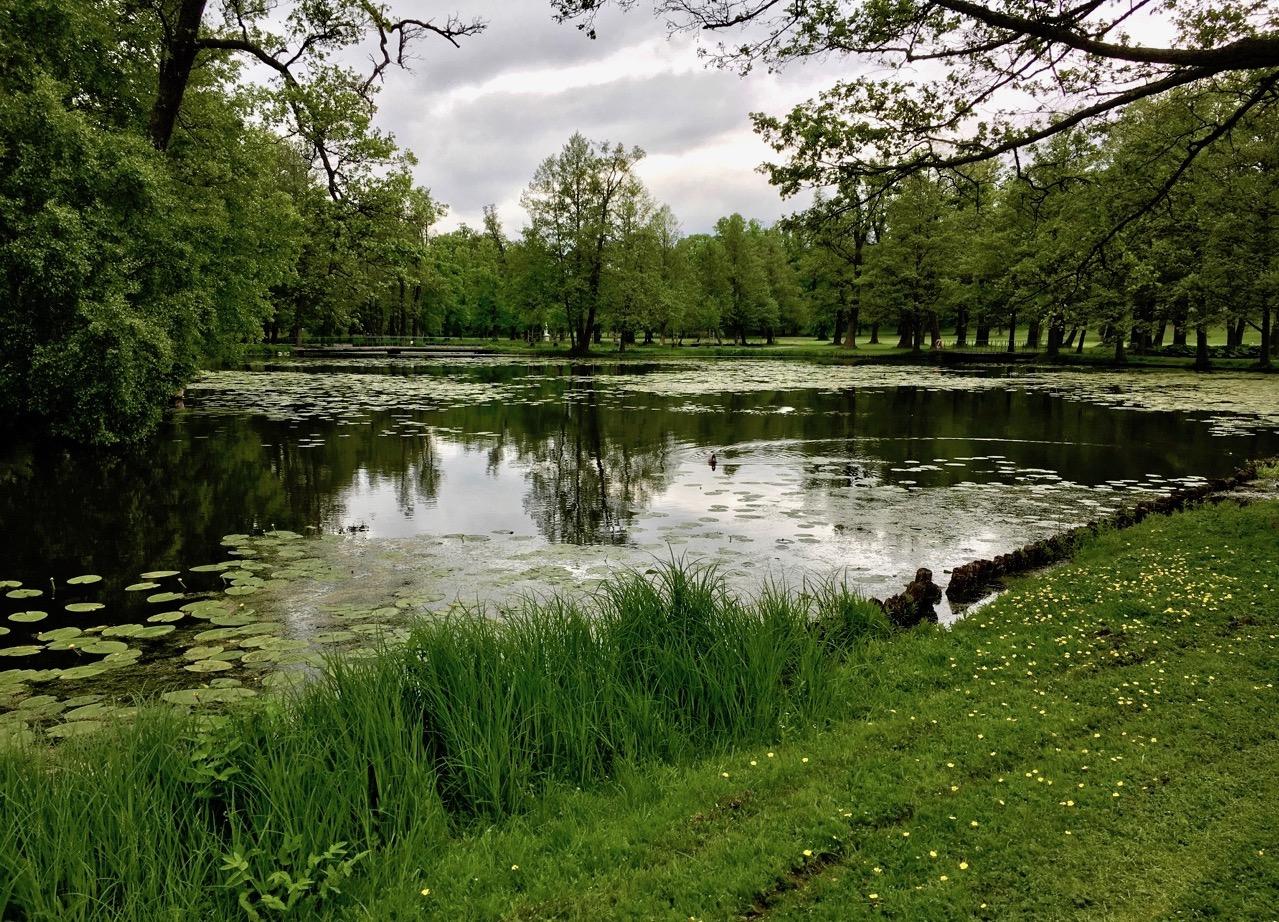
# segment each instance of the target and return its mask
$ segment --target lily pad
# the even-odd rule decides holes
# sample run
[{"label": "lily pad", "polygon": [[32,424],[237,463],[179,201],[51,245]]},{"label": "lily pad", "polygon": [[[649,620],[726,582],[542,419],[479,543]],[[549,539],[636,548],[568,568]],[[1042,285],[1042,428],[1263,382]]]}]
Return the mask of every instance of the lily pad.
[{"label": "lily pad", "polygon": [[208,619],[210,623],[222,627],[226,627],[243,626],[251,624],[256,620],[254,616],[246,613],[227,614],[217,614]]},{"label": "lily pad", "polygon": [[262,680],[264,686],[278,690],[295,689],[306,683],[306,676],[300,672],[291,670],[271,673]]},{"label": "lily pad", "polygon": [[42,632],[36,635],[37,639],[44,641],[59,641],[68,640],[80,636],[82,633],[81,629],[74,627],[63,627]]},{"label": "lily pad", "polygon": [[68,585],[88,585],[100,582],[103,578],[99,575],[87,574],[73,577],[66,580]]},{"label": "lily pad", "polygon": [[65,721],[75,721],[100,718],[107,715],[113,710],[113,706],[108,702],[94,702],[68,710],[62,715]]},{"label": "lily pad", "polygon": [[38,597],[43,595],[43,590],[31,588],[19,588],[6,592],[6,597],[13,599],[25,599]]},{"label": "lily pad", "polygon": [[157,570],[143,573],[139,576],[144,580],[152,580],[168,578],[179,575],[180,571],[172,570]]},{"label": "lily pad", "polygon": [[88,643],[81,647],[81,651],[96,655],[102,655],[123,652],[129,649],[129,645],[121,641],[107,640],[99,640]]},{"label": "lily pad", "polygon": [[186,689],[164,693],[161,699],[174,704],[192,706],[219,703],[228,703],[234,701],[242,700],[256,696],[257,692],[253,689],[238,687],[220,687]]},{"label": "lily pad", "polygon": [[231,663],[223,660],[209,659],[203,659],[183,666],[185,670],[198,673],[206,673],[227,670],[233,668]]},{"label": "lily pad", "polygon": [[143,625],[135,623],[128,623],[124,624],[109,626],[101,631],[101,635],[105,637],[131,637],[138,636],[145,629]]},{"label": "lily pad", "polygon": [[157,588],[160,588],[160,584],[149,581],[143,581],[126,586],[125,591],[130,592],[145,591]]},{"label": "lily pad", "polygon": [[59,714],[68,707],[65,702],[52,695],[34,695],[18,703],[17,708],[24,718],[33,719],[51,718]]},{"label": "lily pad", "polygon": [[71,681],[95,677],[103,674],[109,670],[109,666],[102,663],[94,663],[61,670],[58,678],[63,681]]},{"label": "lily pad", "polygon": [[101,730],[104,725],[101,721],[91,720],[83,720],[56,725],[45,732],[48,736],[56,738],[67,738],[81,736]]},{"label": "lily pad", "polygon": [[172,592],[164,592],[162,593],[157,593],[147,597],[147,603],[159,603],[176,601],[184,598],[184,594]]},{"label": "lily pad", "polygon": [[225,594],[229,596],[245,596],[253,594],[259,591],[259,587],[250,585],[234,585],[224,590]]},{"label": "lily pad", "polygon": [[160,624],[143,628],[143,629],[132,636],[141,639],[154,639],[171,633],[177,629],[171,624]]},{"label": "lily pad", "polygon": [[169,612],[164,612],[149,616],[146,620],[150,623],[157,624],[167,624],[181,620],[186,614],[178,610]]},{"label": "lily pad", "polygon": [[33,655],[42,651],[42,647],[34,645],[21,645],[7,648],[0,648],[0,656],[11,657],[23,657]]},{"label": "lily pad", "polygon": [[358,636],[355,632],[346,630],[335,630],[316,634],[313,638],[315,642],[324,644],[331,643],[339,643],[349,641],[354,639]]},{"label": "lily pad", "polygon": [[224,651],[224,647],[220,646],[195,646],[184,651],[183,655],[186,659],[194,660],[206,659]]},{"label": "lily pad", "polygon": [[104,604],[99,602],[80,602],[66,605],[64,608],[67,612],[74,613],[86,613],[100,610],[106,607]]},{"label": "lily pad", "polygon": [[243,629],[231,627],[233,628],[217,628],[201,632],[195,635],[195,640],[202,642],[212,642],[225,640],[241,636]]},{"label": "lily pad", "polygon": [[17,623],[33,623],[41,621],[48,617],[48,612],[32,610],[14,613],[8,616],[8,620]]},{"label": "lily pad", "polygon": [[85,694],[76,696],[66,699],[66,704],[71,708],[79,707],[97,702],[103,700],[104,696],[100,694]]}]

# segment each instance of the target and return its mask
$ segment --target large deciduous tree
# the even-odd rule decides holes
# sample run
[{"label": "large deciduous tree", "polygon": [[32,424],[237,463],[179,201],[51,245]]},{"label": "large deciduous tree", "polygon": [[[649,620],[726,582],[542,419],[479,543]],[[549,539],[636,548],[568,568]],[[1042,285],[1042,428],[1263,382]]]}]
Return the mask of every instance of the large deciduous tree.
[{"label": "large deciduous tree", "polygon": [[557,271],[557,286],[571,336],[573,352],[588,354],[599,320],[601,295],[609,262],[626,233],[625,219],[636,199],[646,194],[633,169],[644,153],[638,148],[627,149],[622,144],[594,143],[575,133],[559,154],[547,158],[538,168],[521,200],[530,217],[530,238],[552,258]]}]

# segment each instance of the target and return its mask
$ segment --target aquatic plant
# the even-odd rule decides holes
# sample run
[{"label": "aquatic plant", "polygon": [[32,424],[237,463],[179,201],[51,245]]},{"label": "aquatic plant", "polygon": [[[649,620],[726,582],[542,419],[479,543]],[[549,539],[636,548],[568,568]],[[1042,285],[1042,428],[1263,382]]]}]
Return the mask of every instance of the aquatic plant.
[{"label": "aquatic plant", "polygon": [[[135,719],[104,728],[108,705],[87,700],[88,714],[64,726],[94,725],[55,749],[26,744],[0,747],[0,915],[34,919],[201,917],[263,916],[304,905],[339,905],[344,881],[362,865],[365,852],[427,855],[458,824],[520,812],[547,786],[596,784],[639,762],[684,760],[745,742],[769,742],[826,720],[834,709],[838,661],[861,637],[886,630],[879,607],[832,583],[801,594],[775,585],[750,601],[729,594],[714,570],[670,563],[649,579],[634,573],[615,578],[585,603],[532,598],[495,620],[476,608],[415,625],[406,644],[359,656],[332,657],[324,674],[296,692],[248,702],[217,717],[187,711],[185,705],[249,698],[251,691],[233,686],[166,693],[165,702],[140,708]],[[66,704],[48,695],[29,706],[60,709]],[[214,661],[201,650],[195,663]]]}]

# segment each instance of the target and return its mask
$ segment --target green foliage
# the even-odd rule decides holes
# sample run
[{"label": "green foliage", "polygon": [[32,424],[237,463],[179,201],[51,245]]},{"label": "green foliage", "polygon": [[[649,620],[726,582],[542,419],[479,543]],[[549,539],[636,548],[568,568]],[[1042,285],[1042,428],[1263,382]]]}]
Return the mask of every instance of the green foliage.
[{"label": "green foliage", "polygon": [[[303,44],[298,78],[271,89],[245,84],[235,61],[216,47],[199,44],[200,65],[182,78],[181,119],[161,139],[156,128],[175,38],[153,8],[72,0],[17,0],[0,12],[0,408],[8,417],[36,417],[57,434],[100,444],[139,440],[153,429],[165,406],[202,363],[235,357],[241,345],[281,326],[338,329],[370,287],[404,282],[408,268],[422,264],[425,229],[439,212],[425,191],[413,188],[404,157],[371,127],[372,95],[354,91],[353,74],[325,63],[327,54],[371,31],[393,30],[381,5],[356,3],[298,6],[274,40],[253,21],[260,10],[243,10],[251,39]],[[327,153],[341,159],[341,176],[325,175],[318,165]],[[282,126],[307,140],[295,148],[273,132]],[[200,42],[219,40],[216,23],[204,22]]]},{"label": "green foliage", "polygon": [[225,873],[224,886],[235,892],[237,904],[252,922],[287,914],[298,908],[309,907],[314,911],[316,904],[339,897],[342,892],[341,887],[353,874],[358,863],[370,854],[367,850],[350,855],[347,842],[337,842],[321,853],[307,855],[304,862],[300,853],[302,842],[300,835],[287,838],[272,860],[279,867],[263,876],[255,873],[252,866],[254,861],[262,858],[262,850],[254,848],[243,854],[237,851],[225,855],[220,869]]}]

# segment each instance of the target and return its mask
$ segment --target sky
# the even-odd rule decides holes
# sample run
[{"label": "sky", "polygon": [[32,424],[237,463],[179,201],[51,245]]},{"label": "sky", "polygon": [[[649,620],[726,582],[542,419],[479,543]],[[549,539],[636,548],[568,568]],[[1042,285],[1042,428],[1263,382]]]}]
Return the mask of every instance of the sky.
[{"label": "sky", "polygon": [[744,77],[707,66],[697,55],[697,35],[667,35],[666,27],[641,5],[628,15],[613,11],[599,17],[595,41],[569,24],[555,24],[548,0],[452,0],[432,0],[431,12],[440,20],[449,12],[488,20],[488,29],[456,49],[441,40],[423,37],[411,72],[389,72],[380,97],[378,123],[417,155],[416,179],[451,209],[441,229],[452,229],[465,222],[478,227],[484,204],[495,203],[508,233],[516,233],[527,221],[519,200],[537,165],[579,131],[590,139],[641,147],[647,153],[638,170],[655,198],[672,206],[686,234],[710,230],[718,218],[735,211],[767,222],[803,207],[804,200],[783,201],[756,168],[773,153],[751,130],[748,115],[755,110],[781,115],[838,77],[837,64],[826,62],[790,67],[781,76],[758,71]]}]

